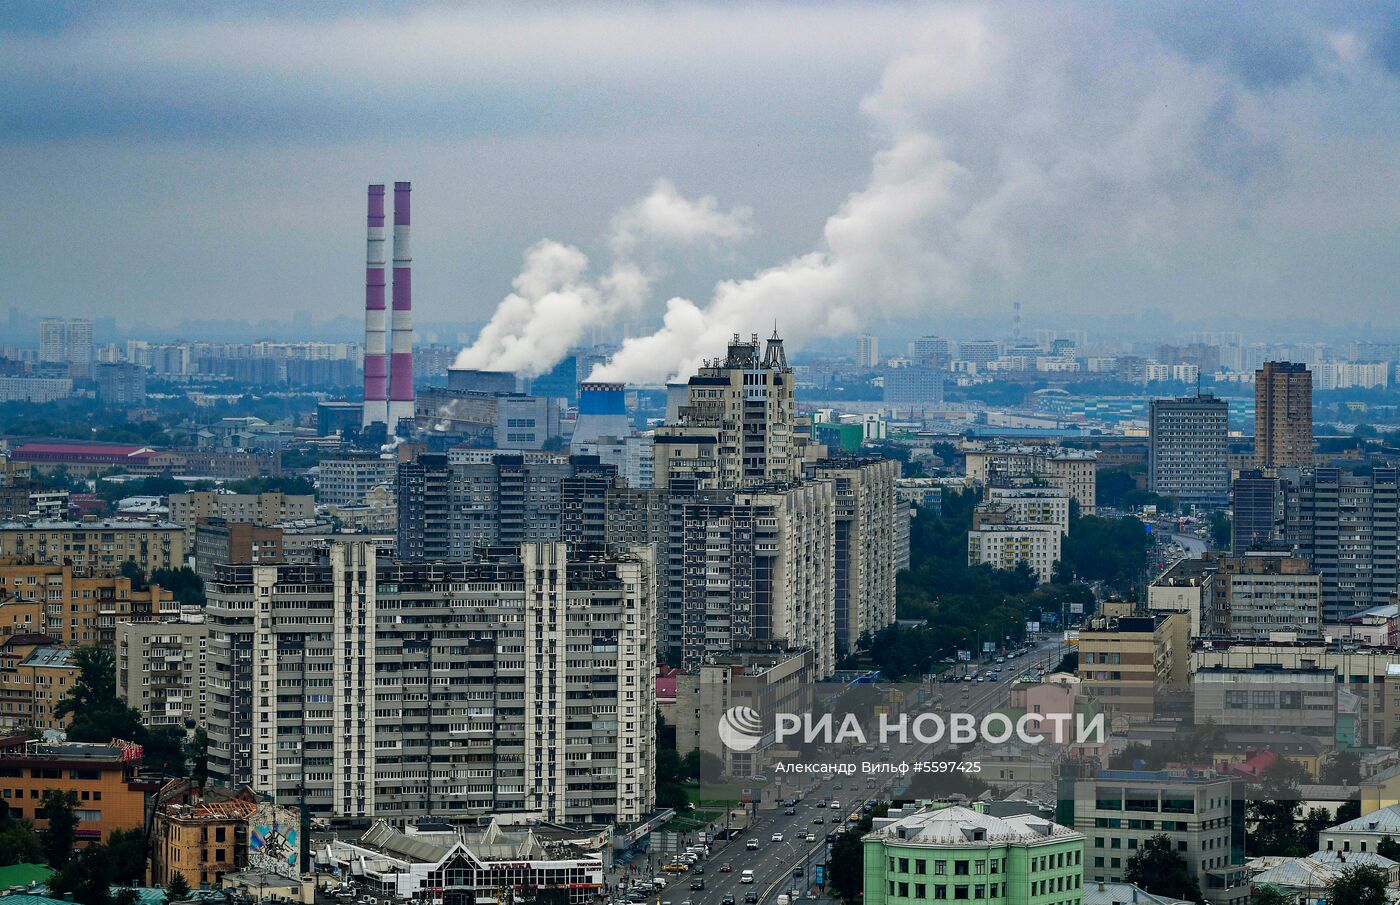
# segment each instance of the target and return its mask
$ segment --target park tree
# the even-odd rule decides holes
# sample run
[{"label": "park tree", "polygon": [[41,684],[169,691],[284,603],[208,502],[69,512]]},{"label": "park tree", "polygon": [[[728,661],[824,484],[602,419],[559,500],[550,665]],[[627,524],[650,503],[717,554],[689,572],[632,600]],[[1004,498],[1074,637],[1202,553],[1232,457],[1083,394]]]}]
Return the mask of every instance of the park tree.
[{"label": "park tree", "polygon": [[0,811],[0,867],[17,864],[42,863],[45,859],[45,848],[40,837],[27,822],[12,816],[7,807]]},{"label": "park tree", "polygon": [[188,897],[190,893],[190,887],[183,873],[177,870],[173,872],[171,879],[166,888],[166,898],[167,902],[172,902],[184,899]]},{"label": "park tree", "polygon": [[1386,889],[1389,881],[1388,875],[1384,869],[1372,864],[1361,864],[1347,868],[1329,887],[1328,905],[1386,905],[1387,901]]}]

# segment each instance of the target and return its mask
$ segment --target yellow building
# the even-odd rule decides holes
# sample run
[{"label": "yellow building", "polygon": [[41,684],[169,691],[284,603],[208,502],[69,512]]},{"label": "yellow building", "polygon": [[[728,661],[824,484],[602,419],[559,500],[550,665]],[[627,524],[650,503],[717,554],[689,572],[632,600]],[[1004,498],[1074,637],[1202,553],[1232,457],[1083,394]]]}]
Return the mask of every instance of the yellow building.
[{"label": "yellow building", "polygon": [[54,638],[45,635],[13,635],[0,645],[0,735],[11,735],[32,730],[42,733],[46,730],[66,728],[70,720],[55,718],[54,711],[59,702],[75,684],[80,670],[71,660],[73,649],[57,646]]},{"label": "yellow building", "polygon": [[218,888],[224,875],[238,871],[246,865],[249,819],[256,809],[256,799],[246,788],[230,800],[164,804],[156,813],[153,831],[153,884],[167,886],[176,873],[183,874],[190,888]]},{"label": "yellow building", "polygon": [[1152,719],[1159,686],[1184,686],[1188,680],[1189,654],[1188,616],[1182,613],[1130,616],[1097,616],[1080,628],[1079,635],[1079,674],[1082,694],[1100,704],[1110,715],[1134,721]]},{"label": "yellow building", "polygon": [[177,568],[183,565],[186,551],[184,530],[174,523],[110,520],[74,521],[41,521],[7,522],[0,524],[0,557],[15,557],[19,560],[39,564],[70,564],[77,574],[85,576],[116,576],[125,562],[134,562],[146,575],[159,568]]},{"label": "yellow building", "polygon": [[173,616],[179,612],[171,593],[153,584],[144,590],[133,590],[129,579],[114,576],[81,577],[72,565],[22,563],[11,557],[0,560],[0,638],[17,634],[47,634],[62,644],[74,647],[90,644],[114,645],[116,623]]}]

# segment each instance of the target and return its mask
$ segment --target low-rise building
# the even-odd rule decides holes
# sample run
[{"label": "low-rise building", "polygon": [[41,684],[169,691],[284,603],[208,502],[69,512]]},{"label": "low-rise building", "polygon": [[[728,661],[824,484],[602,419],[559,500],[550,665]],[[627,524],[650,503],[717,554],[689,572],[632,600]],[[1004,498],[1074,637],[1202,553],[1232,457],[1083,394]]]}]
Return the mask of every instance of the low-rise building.
[{"label": "low-rise building", "polygon": [[0,735],[28,732],[40,733],[65,728],[71,720],[58,718],[54,712],[58,704],[73,686],[79,674],[78,666],[72,662],[72,649],[60,646],[54,638],[46,635],[12,635],[0,644]]},{"label": "low-rise building", "polygon": [[877,818],[864,840],[864,902],[868,905],[909,905],[935,900],[1080,905],[1084,872],[1085,835],[1036,815],[994,817],[977,808],[957,806],[934,807],[915,810],[892,810],[883,818]]},{"label": "low-rise building", "polygon": [[1188,678],[1189,640],[1187,616],[1179,613],[1094,617],[1079,630],[1079,674],[1083,694],[1097,702],[1112,715],[1134,721],[1151,719],[1155,713],[1158,690],[1164,686],[1185,687]]},{"label": "low-rise building", "polygon": [[249,819],[257,808],[256,797],[245,788],[228,800],[206,800],[193,803],[167,803],[161,805],[154,816],[152,838],[152,883],[167,887],[177,874],[182,874],[190,888],[218,888],[225,875],[242,869],[247,864]]},{"label": "low-rise building", "polygon": [[1005,513],[980,511],[974,515],[974,526],[968,533],[968,561],[970,565],[987,564],[999,569],[1013,570],[1023,562],[1035,573],[1038,584],[1051,581],[1055,564],[1061,557],[1062,533],[1054,524],[1022,524],[996,520]]},{"label": "low-rise building", "polygon": [[536,895],[542,890],[559,890],[570,905],[586,905],[601,891],[603,880],[602,857],[568,843],[547,841],[531,829],[509,829],[493,822],[478,830],[455,829],[446,824],[421,824],[401,830],[377,820],[363,836],[353,841],[333,841],[324,851],[327,861],[372,896],[444,905],[448,902],[482,902]]},{"label": "low-rise building", "polygon": [[1084,884],[1123,882],[1129,861],[1149,839],[1165,834],[1197,880],[1204,897],[1213,903],[1244,903],[1250,894],[1243,857],[1245,831],[1239,780],[1208,772],[1108,770],[1074,783],[1074,827],[1084,835]]},{"label": "low-rise building", "polygon": [[115,829],[130,830],[143,826],[145,796],[152,788],[138,780],[136,774],[141,754],[139,746],[127,744],[47,743],[19,736],[0,740],[0,790],[6,794],[3,800],[11,816],[31,821],[40,831],[48,824],[43,814],[43,796],[49,790],[75,792],[78,798],[76,840],[82,844],[106,840]]},{"label": "low-rise building", "polygon": [[1381,840],[1388,838],[1393,840],[1400,839],[1400,805],[1391,805],[1323,830],[1319,836],[1319,846],[1324,852],[1357,853],[1376,853]]}]

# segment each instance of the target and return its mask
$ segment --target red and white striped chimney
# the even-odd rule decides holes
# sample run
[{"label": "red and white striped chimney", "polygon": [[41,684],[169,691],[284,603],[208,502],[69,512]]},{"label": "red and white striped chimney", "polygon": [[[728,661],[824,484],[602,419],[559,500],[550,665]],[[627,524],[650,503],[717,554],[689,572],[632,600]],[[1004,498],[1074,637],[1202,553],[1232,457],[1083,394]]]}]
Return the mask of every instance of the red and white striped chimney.
[{"label": "red and white striped chimney", "polygon": [[394,187],[393,274],[392,297],[392,337],[389,380],[388,425],[391,432],[397,427],[400,419],[414,417],[414,393],[412,359],[411,274],[410,223],[410,204],[411,182],[395,182]]},{"label": "red and white striped chimney", "polygon": [[384,202],[385,187],[381,184],[368,186],[367,244],[365,298],[364,397],[362,426],[367,427],[375,422],[387,423],[387,384],[384,227],[385,223]]}]

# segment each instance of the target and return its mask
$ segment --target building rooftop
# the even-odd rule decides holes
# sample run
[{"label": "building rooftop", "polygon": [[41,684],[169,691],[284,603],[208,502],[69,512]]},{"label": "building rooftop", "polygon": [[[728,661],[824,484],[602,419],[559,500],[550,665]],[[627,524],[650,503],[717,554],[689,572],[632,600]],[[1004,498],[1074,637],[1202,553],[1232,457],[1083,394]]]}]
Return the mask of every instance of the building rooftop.
[{"label": "building rooftop", "polygon": [[78,668],[73,661],[74,650],[66,647],[59,647],[45,646],[36,648],[27,655],[20,665],[32,667],[61,667]]},{"label": "building rooftop", "polygon": [[1013,843],[1028,844],[1053,839],[1070,840],[1081,835],[1075,831],[1038,816],[1024,815],[996,817],[963,806],[953,806],[936,809],[925,809],[908,816],[900,817],[873,830],[867,837],[897,844],[904,842],[915,845],[957,846],[961,845],[980,846],[990,843]]},{"label": "building rooftop", "polygon": [[1182,900],[1150,893],[1130,883],[1122,882],[1094,883],[1088,882],[1083,885],[1081,898],[1083,905],[1189,905],[1189,900]]},{"label": "building rooftop", "polygon": [[37,530],[60,531],[89,530],[153,530],[158,529],[183,530],[179,525],[171,522],[157,521],[117,519],[104,519],[91,521],[45,520],[0,522],[0,530]]},{"label": "building rooftop", "polygon": [[1349,834],[1350,833],[1373,833],[1396,836],[1400,834],[1400,805],[1393,805],[1331,827],[1326,832]]}]

